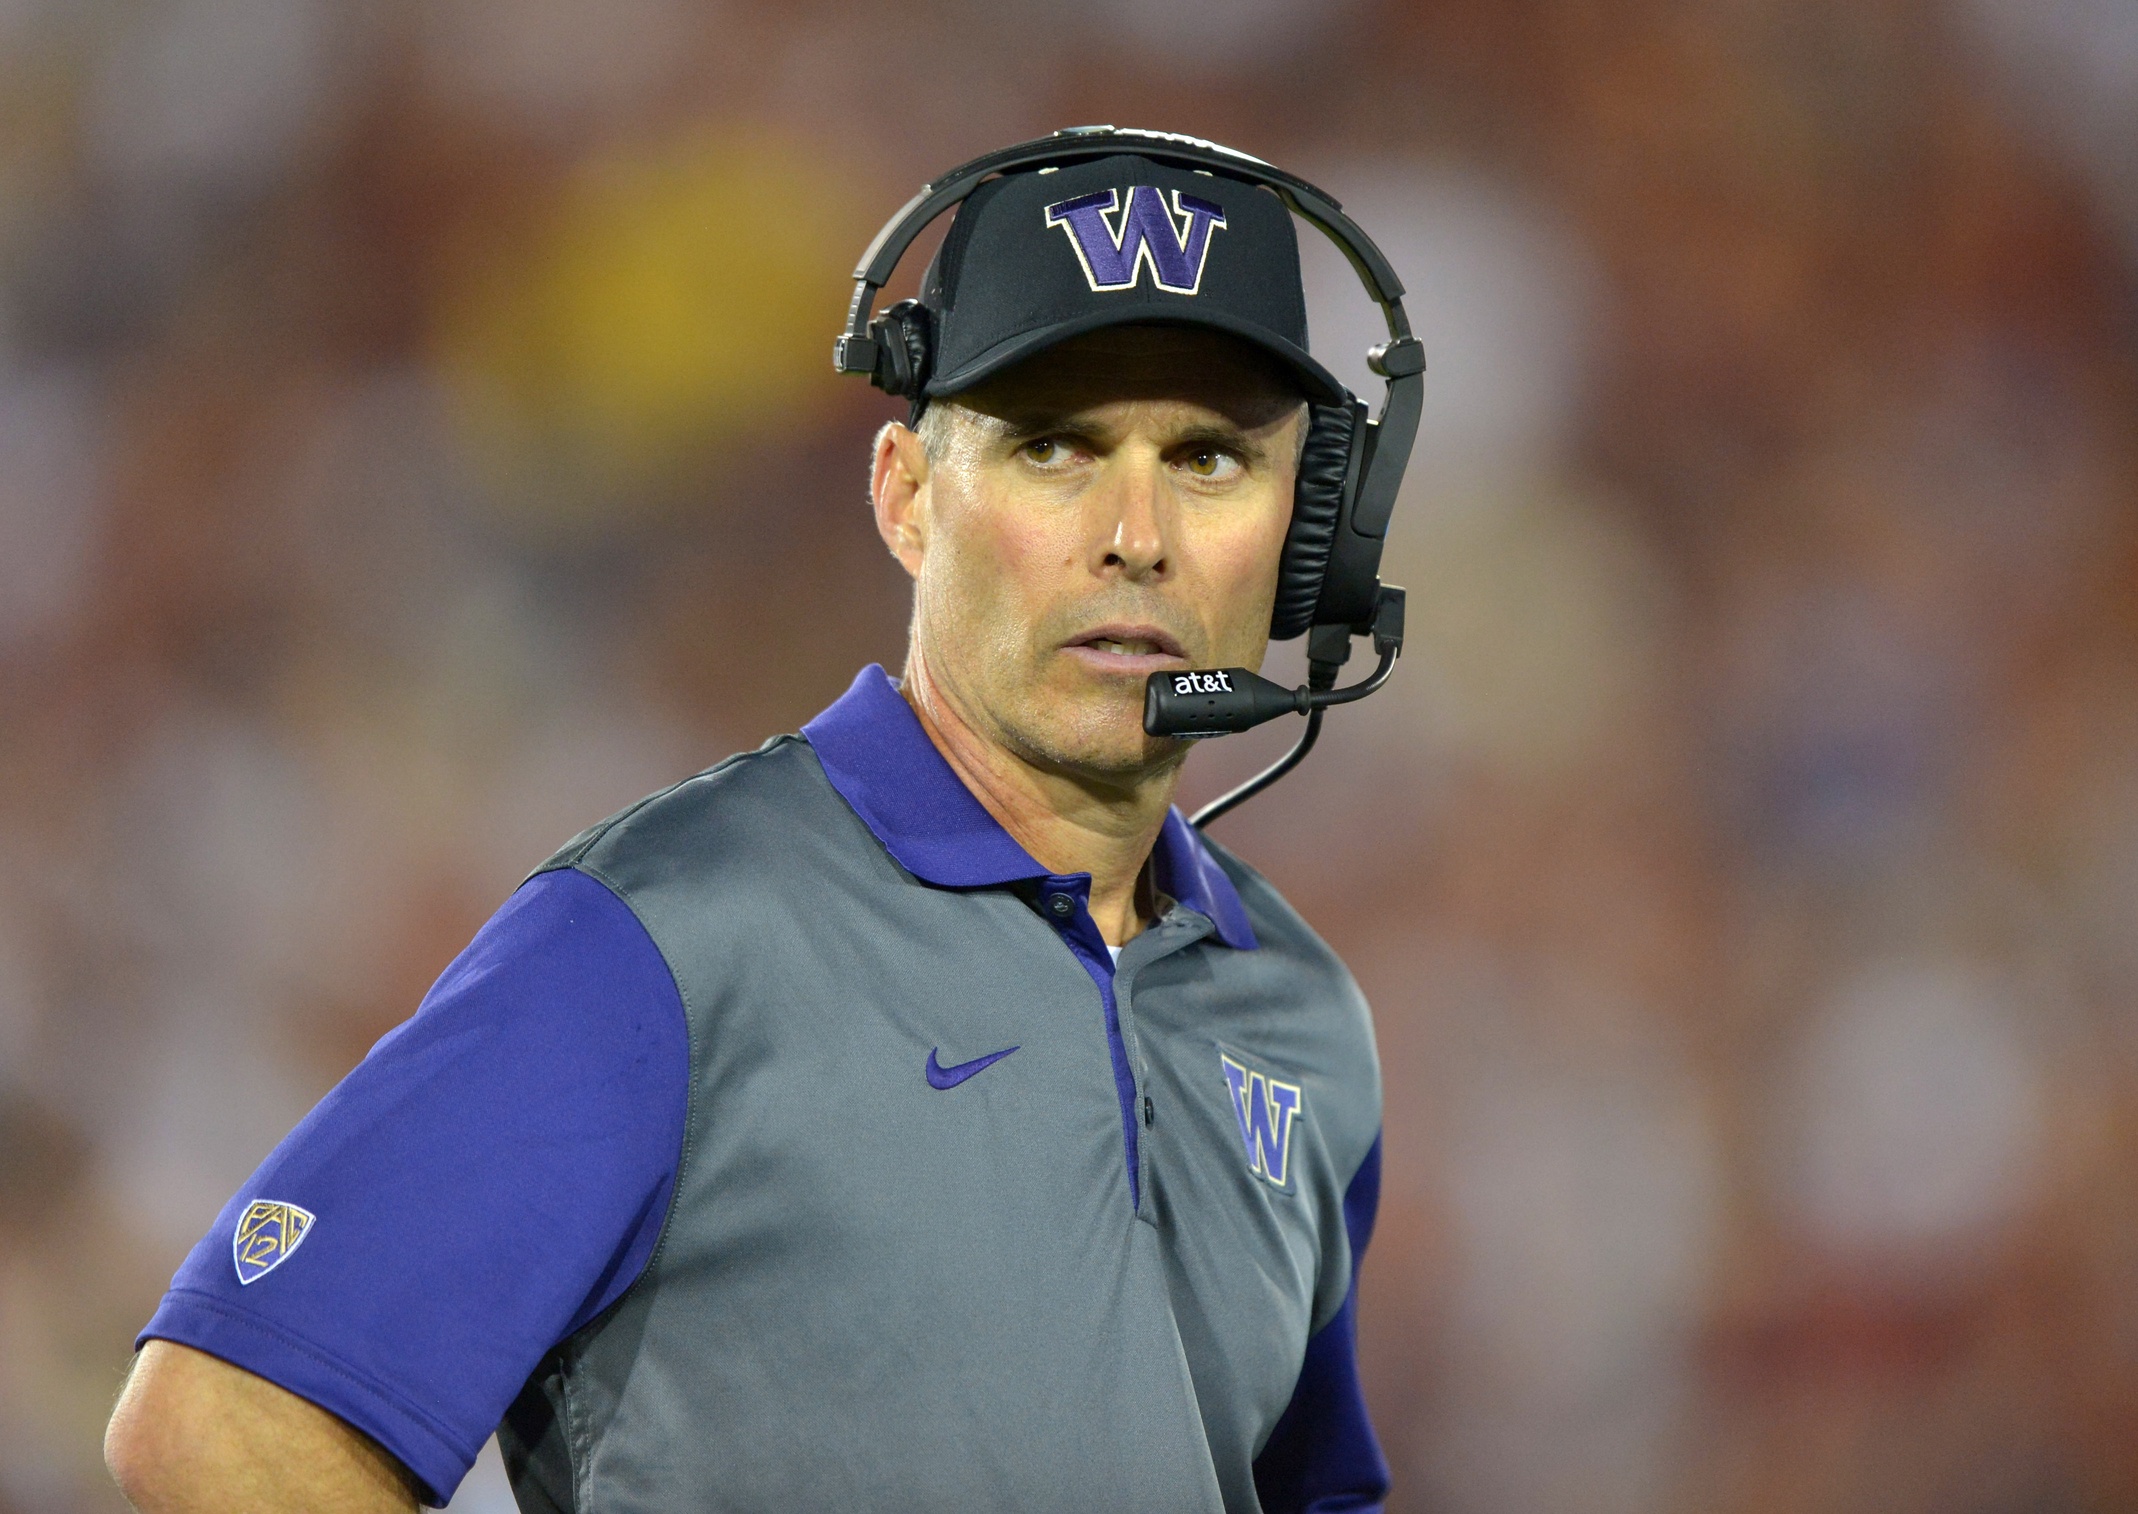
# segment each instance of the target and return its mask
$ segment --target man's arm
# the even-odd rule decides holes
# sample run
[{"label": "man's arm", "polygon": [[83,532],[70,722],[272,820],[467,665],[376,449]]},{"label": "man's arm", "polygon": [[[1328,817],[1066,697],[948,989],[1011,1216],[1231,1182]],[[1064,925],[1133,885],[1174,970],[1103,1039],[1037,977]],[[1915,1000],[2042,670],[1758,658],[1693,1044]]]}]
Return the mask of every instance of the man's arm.
[{"label": "man's arm", "polygon": [[249,1511],[293,1507],[266,1495],[192,1497],[177,1469],[293,1479],[311,1508],[409,1510],[409,1499],[376,1473],[352,1485],[392,1492],[387,1504],[304,1489],[313,1467],[366,1467],[356,1429],[407,1469],[422,1500],[447,1501],[547,1350],[599,1314],[636,1281],[658,1240],[684,1139],[690,1079],[688,1029],[672,973],[635,914],[595,878],[551,871],[522,886],[440,979],[414,1017],[387,1036],[262,1163],[189,1256],[136,1343],[167,1342],[191,1352],[146,1348],[111,1435],[113,1469],[146,1509]]},{"label": "man's arm", "polygon": [[142,1514],[375,1514],[413,1514],[419,1505],[411,1480],[399,1463],[368,1437],[299,1396],[197,1349],[154,1339],[142,1347],[104,1438],[106,1462],[125,1495]]}]

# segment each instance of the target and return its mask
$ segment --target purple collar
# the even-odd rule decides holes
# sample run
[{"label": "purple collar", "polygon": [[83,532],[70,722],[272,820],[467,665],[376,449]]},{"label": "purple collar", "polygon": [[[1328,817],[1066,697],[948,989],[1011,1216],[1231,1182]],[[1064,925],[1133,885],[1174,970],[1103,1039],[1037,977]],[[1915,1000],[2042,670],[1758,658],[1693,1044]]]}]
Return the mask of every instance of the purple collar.
[{"label": "purple collar", "polygon": [[[979,803],[939,752],[883,667],[873,664],[862,670],[846,693],[802,728],[829,780],[895,860],[921,880],[943,887],[980,887],[1051,876]],[[1235,887],[1176,808],[1169,813],[1153,852],[1156,885],[1184,906],[1210,918],[1221,942],[1241,950],[1258,945]]]}]

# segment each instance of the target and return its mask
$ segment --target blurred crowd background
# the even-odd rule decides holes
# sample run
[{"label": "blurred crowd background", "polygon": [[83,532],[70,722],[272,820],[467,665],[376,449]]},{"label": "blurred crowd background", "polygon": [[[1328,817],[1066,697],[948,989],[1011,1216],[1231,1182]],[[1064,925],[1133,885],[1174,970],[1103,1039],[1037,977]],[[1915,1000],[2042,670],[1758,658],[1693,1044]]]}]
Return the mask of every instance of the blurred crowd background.
[{"label": "blurred crowd background", "polygon": [[[1470,1514],[2058,1514],[2138,1508],[2138,0],[920,0],[0,0],[0,1511],[117,1511],[97,1444],[136,1330],[218,1207],[294,1120],[394,1024],[518,879],[570,833],[641,794],[808,718],[868,660],[899,660],[908,590],[867,522],[865,448],[892,405],[827,362],[858,249],[928,175],[1005,142],[1094,119],[1208,135],[1307,174],[1342,199],[1404,274],[1431,361],[1427,413],[1385,572],[1411,589],[1411,646],[1388,693],[1337,715],[1309,765],[1216,831],[1277,881],[1353,965],[1376,1006],[1388,1091],[1386,1192],[1363,1287],[1362,1355],[1401,1510]],[[1317,351],[1360,386],[1376,318],[1336,256],[1308,247]],[[1198,752],[1188,789],[1206,798],[1290,739],[1274,729]],[[454,1507],[509,1509],[493,1454]]]}]

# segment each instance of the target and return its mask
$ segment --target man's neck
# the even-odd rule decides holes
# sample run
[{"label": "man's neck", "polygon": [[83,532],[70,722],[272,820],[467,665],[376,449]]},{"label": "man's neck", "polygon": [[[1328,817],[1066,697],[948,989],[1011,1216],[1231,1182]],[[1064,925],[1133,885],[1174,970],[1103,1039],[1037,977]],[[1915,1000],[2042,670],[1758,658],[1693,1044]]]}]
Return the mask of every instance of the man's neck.
[{"label": "man's neck", "polygon": [[1090,911],[1104,939],[1113,946],[1124,945],[1150,923],[1141,885],[1146,863],[1164,825],[1179,773],[1176,767],[1123,786],[1101,788],[1037,765],[978,732],[931,681],[920,657],[911,658],[901,690],[933,744],[983,806],[1036,861],[1056,875],[1091,874]]}]

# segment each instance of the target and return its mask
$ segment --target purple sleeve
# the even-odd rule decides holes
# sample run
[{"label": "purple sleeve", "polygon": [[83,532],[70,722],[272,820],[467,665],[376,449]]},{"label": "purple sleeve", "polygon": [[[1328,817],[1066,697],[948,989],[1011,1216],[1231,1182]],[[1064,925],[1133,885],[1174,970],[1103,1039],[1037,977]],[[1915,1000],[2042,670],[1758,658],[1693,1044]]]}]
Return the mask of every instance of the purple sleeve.
[{"label": "purple sleeve", "polygon": [[1369,1418],[1357,1372],[1356,1351],[1357,1275],[1377,1213],[1381,1150],[1378,1138],[1352,1179],[1345,1196],[1344,1213],[1352,1259],[1352,1285],[1338,1313],[1310,1339],[1292,1401],[1271,1434],[1253,1468],[1257,1491],[1265,1514],[1364,1514],[1381,1509],[1390,1487],[1390,1474]]},{"label": "purple sleeve", "polygon": [[184,1263],[141,1339],[164,1338],[203,1350],[287,1388],[371,1435],[404,1463],[439,1505],[446,1501],[544,1353],[620,1297],[645,1267],[663,1223],[683,1141],[688,1090],[688,1035],[679,993],[664,959],[628,906],[595,879],[561,870],[523,884],[437,982],[414,1017],[386,1037],[271,1153]]}]

